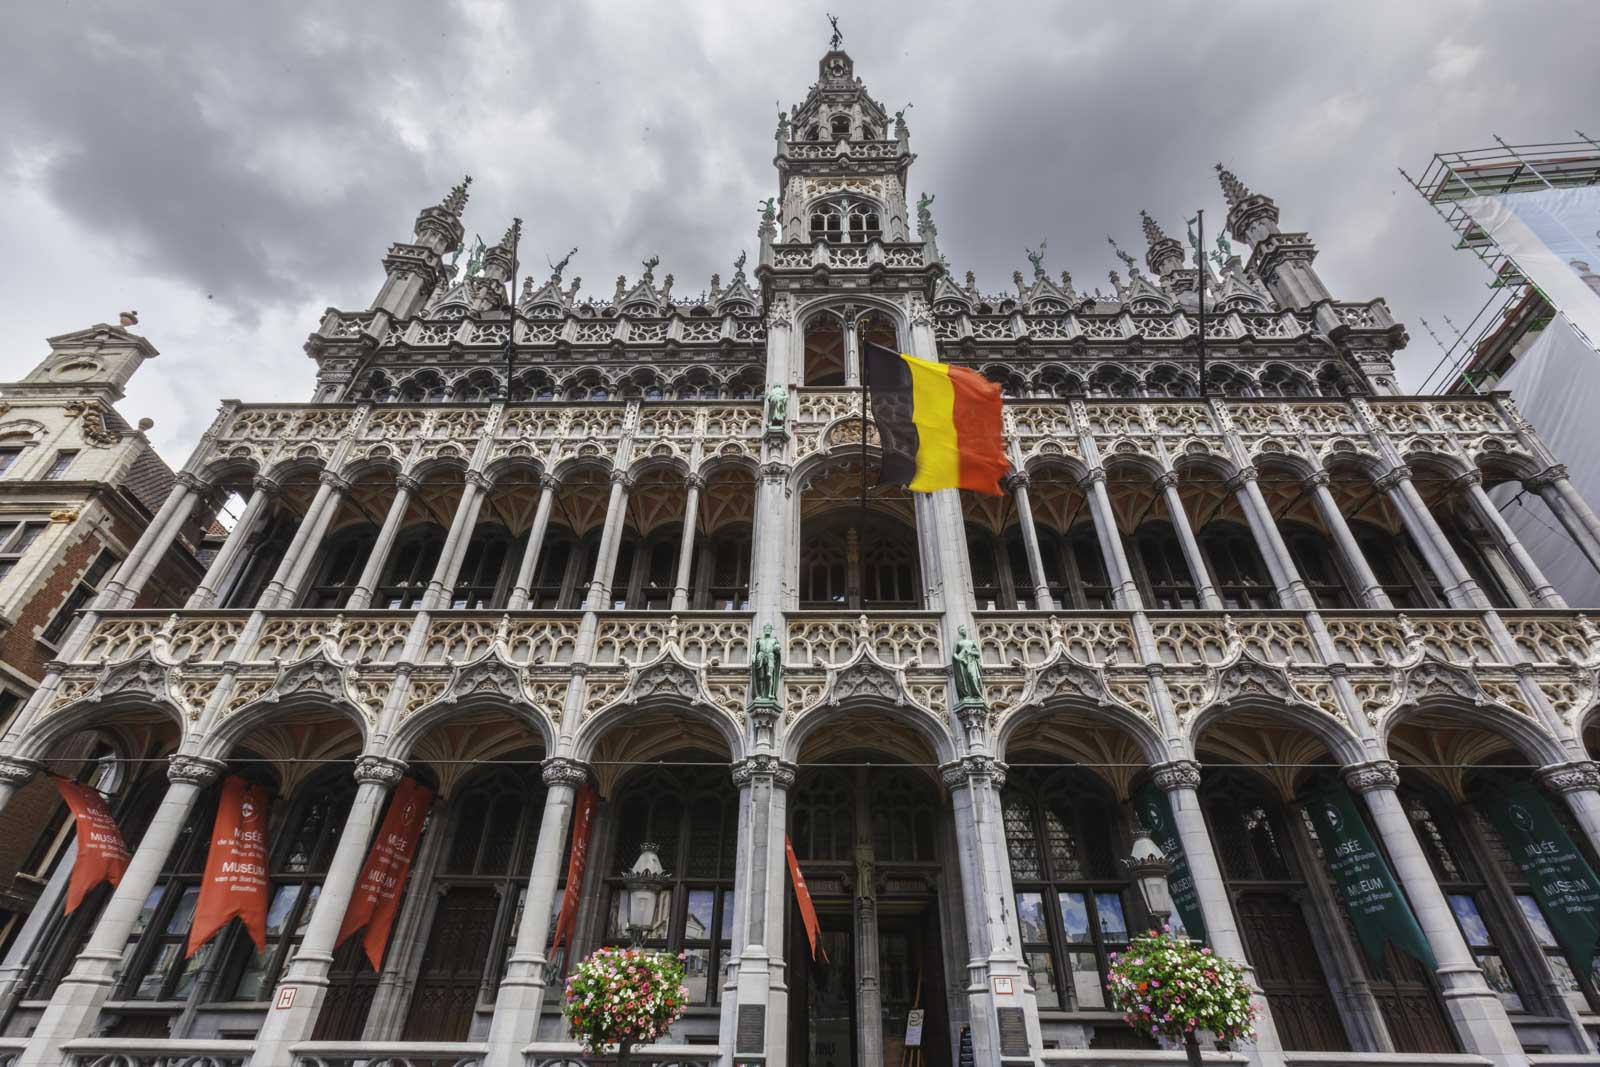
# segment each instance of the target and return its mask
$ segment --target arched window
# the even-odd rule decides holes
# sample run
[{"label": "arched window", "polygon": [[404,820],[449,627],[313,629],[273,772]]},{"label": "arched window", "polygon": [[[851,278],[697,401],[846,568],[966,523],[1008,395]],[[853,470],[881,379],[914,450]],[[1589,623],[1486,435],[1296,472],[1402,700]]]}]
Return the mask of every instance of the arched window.
[{"label": "arched window", "polygon": [[700,610],[748,611],[751,566],[752,532],[748,524],[733,528],[719,530],[717,534],[702,539],[693,577],[694,602]]},{"label": "arched window", "polygon": [[442,402],[446,396],[446,389],[444,381],[438,374],[431,371],[425,371],[416,375],[402,384],[399,393],[399,398],[402,402],[419,403]]},{"label": "arched window", "polygon": [[1032,602],[1033,585],[1019,525],[1011,525],[1001,537],[975,523],[967,525],[967,544],[975,598],[979,610],[1026,610]]},{"label": "arched window", "polygon": [[848,115],[840,114],[832,117],[830,121],[830,127],[832,135],[835,139],[848,138],[850,131],[850,119]]},{"label": "arched window", "polygon": [[384,574],[374,598],[374,606],[393,609],[417,607],[426,591],[443,548],[446,533],[437,525],[427,524],[413,527],[403,532],[396,542],[384,569]]},{"label": "arched window", "polygon": [[1224,605],[1231,609],[1269,609],[1278,607],[1276,592],[1250,529],[1234,523],[1221,521],[1208,524],[1199,534],[1198,540]]},{"label": "arched window", "polygon": [[855,243],[865,243],[882,237],[881,219],[877,208],[872,205],[857,203],[850,206],[848,213],[848,221],[850,240]]},{"label": "arched window", "polygon": [[1316,529],[1297,523],[1288,523],[1281,527],[1282,536],[1298,573],[1318,607],[1325,609],[1344,609],[1357,607],[1357,599],[1347,584],[1336,563],[1337,555],[1336,547],[1329,538]]},{"label": "arched window", "polygon": [[266,526],[251,537],[253,544],[243,565],[238,567],[218,597],[218,606],[225,608],[246,608],[255,606],[283,559],[302,517],[280,510],[273,515]]},{"label": "arched window", "polygon": [[1268,367],[1260,376],[1260,394],[1266,396],[1302,397],[1313,395],[1313,390],[1307,377],[1299,372],[1282,365],[1275,364]]},{"label": "arched window", "polygon": [[1207,769],[1202,781],[1202,803],[1224,878],[1231,893],[1248,954],[1271,1007],[1285,1047],[1310,1051],[1348,1051],[1350,1046],[1301,903],[1307,889],[1296,864],[1288,834],[1292,828],[1281,800],[1256,776],[1228,768]]},{"label": "arched window", "polygon": [[1086,395],[1086,390],[1080,377],[1059,365],[1048,365],[1038,373],[1036,391],[1044,396],[1063,398]]},{"label": "arched window", "polygon": [[[462,1041],[468,1039],[479,1004],[492,1001],[516,935],[516,917],[520,914],[546,796],[537,766],[491,766],[476,773],[455,791],[449,809],[449,829],[442,871],[433,884],[440,890],[401,1037],[410,1041]],[[537,756],[532,751],[519,754],[517,759]]]},{"label": "arched window", "polygon": [[492,374],[484,371],[478,371],[458,381],[451,391],[453,402],[481,402],[499,398],[502,393],[499,383]]},{"label": "arched window", "polygon": [[868,778],[869,791],[867,809],[870,814],[875,863],[936,863],[934,827],[934,813],[938,810],[937,801],[926,779],[912,771],[896,768],[876,768]]},{"label": "arched window", "polygon": [[370,525],[364,525],[343,531],[331,538],[321,551],[321,557],[314,570],[315,578],[305,591],[301,601],[301,607],[316,609],[335,609],[345,607],[355,589],[376,540],[376,531]]},{"label": "arched window", "polygon": [[[737,794],[725,771],[713,767],[669,767],[644,772],[626,783],[611,807],[617,830],[617,847],[608,871],[621,872],[636,863],[643,843],[653,842],[671,883],[644,938],[646,947],[684,954],[691,1004],[714,1004],[720,992],[717,979],[732,942],[733,888],[738,844]],[[610,902],[606,935],[608,943],[627,943],[629,908],[619,876],[609,878]]]},{"label": "arched window", "polygon": [[514,539],[504,527],[496,523],[477,527],[465,553],[452,596],[451,607],[459,609],[498,608],[505,605],[521,559],[521,547],[524,542]]},{"label": "arched window", "polygon": [[1141,591],[1150,607],[1163,610],[1194,609],[1200,606],[1198,593],[1180,542],[1171,522],[1152,519],[1140,525],[1133,538],[1136,558],[1142,574]]},{"label": "arched window", "polygon": [[831,243],[845,242],[862,243],[882,238],[881,207],[873,201],[857,199],[852,197],[839,197],[814,205],[810,211],[809,234],[812,241],[825,240]]},{"label": "arched window", "polygon": [[845,384],[845,336],[842,323],[835,315],[820,312],[808,321],[805,328],[805,358],[803,383],[808,386],[841,386]]},{"label": "arched window", "polygon": [[1257,395],[1256,383],[1245,373],[1233,367],[1223,364],[1213,366],[1208,370],[1207,383],[1209,391],[1232,397],[1248,397]]},{"label": "arched window", "polygon": [[618,568],[613,580],[614,600],[623,601],[626,607],[633,610],[666,610],[670,608],[676,580],[677,563],[681,542],[681,528],[676,525],[656,528],[644,538],[627,537],[618,556]]},{"label": "arched window", "polygon": [[1448,606],[1440,591],[1436,600],[1429,587],[1433,584],[1431,574],[1421,560],[1417,559],[1408,537],[1402,532],[1397,536],[1365,522],[1352,520],[1348,523],[1363,557],[1396,609],[1414,609],[1435,606]]},{"label": "arched window", "polygon": [[793,790],[789,805],[791,812],[791,842],[797,858],[804,861],[854,862],[854,794],[847,772],[831,767],[808,776],[802,789]]},{"label": "arched window", "polygon": [[1112,606],[1111,589],[1098,536],[1092,525],[1080,522],[1066,535],[1045,526],[1038,529],[1045,573],[1052,597],[1063,608],[1083,610],[1106,610]]},{"label": "arched window", "polygon": [[[1108,1004],[1104,986],[1108,954],[1124,947],[1129,937],[1125,903],[1126,882],[1113,858],[1125,851],[1114,838],[1114,828],[1121,823],[1115,802],[1103,785],[1083,771],[1020,767],[1009,773],[1002,795],[1002,811],[1024,953],[1041,1010],[1105,1010]],[[1056,762],[1049,756],[1037,762]]]},{"label": "arched window", "polygon": [[529,588],[529,607],[536,609],[552,609],[564,606],[572,606],[570,593],[573,586],[581,581],[574,573],[576,564],[583,554],[577,541],[567,529],[551,527],[547,533],[544,543],[540,546],[539,555]]},{"label": "arched window", "polygon": [[864,526],[859,515],[853,514],[832,520],[808,523],[802,541],[800,565],[800,607],[808,609],[844,608],[858,610],[870,607],[881,609],[921,608],[922,600],[914,530],[897,521],[881,516],[869,516]]},{"label": "arched window", "polygon": [[1131,374],[1117,367],[1106,366],[1097,369],[1091,375],[1089,381],[1089,395],[1093,397],[1130,397],[1140,395],[1140,385],[1138,379]]},{"label": "arched window", "polygon": [[1508,585],[1518,580],[1500,545],[1498,537],[1461,506],[1461,502],[1442,500],[1430,508],[1452,548],[1493,607],[1502,609],[1516,607],[1508,591]]}]

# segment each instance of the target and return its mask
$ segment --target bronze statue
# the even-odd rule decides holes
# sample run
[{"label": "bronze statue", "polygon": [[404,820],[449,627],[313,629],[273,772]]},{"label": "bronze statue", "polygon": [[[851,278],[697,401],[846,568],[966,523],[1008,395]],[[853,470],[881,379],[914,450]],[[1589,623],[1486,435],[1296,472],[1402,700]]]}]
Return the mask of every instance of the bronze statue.
[{"label": "bronze statue", "polygon": [[752,659],[752,691],[754,702],[777,704],[779,684],[781,679],[781,652],[779,642],[773,635],[773,626],[769,623],[764,626],[762,635],[756,641]]},{"label": "bronze statue", "polygon": [[763,201],[758,201],[758,207],[761,211],[762,215],[762,221],[767,224],[774,221],[776,213],[775,202],[775,197],[770,197]]},{"label": "bronze statue", "polygon": [[564,270],[573,256],[578,251],[578,247],[574,246],[566,255],[563,259],[552,265],[552,281],[560,281],[562,277]]},{"label": "bronze statue", "polygon": [[981,673],[981,648],[970,636],[967,628],[964,624],[958,627],[958,637],[953,654],[954,680],[958,703],[985,703]]},{"label": "bronze statue", "polygon": [[1035,279],[1043,279],[1045,275],[1042,265],[1045,249],[1047,245],[1047,240],[1042,240],[1038,250],[1026,249],[1026,257],[1031,264]]},{"label": "bronze statue", "polygon": [[768,388],[765,395],[767,409],[766,428],[770,431],[784,431],[786,423],[788,398],[785,385],[781,382],[774,382]]},{"label": "bronze statue", "polygon": [[643,276],[645,280],[653,280],[653,271],[655,266],[659,265],[660,259],[659,255],[653,255],[646,260],[642,261],[644,272]]},{"label": "bronze statue", "polygon": [[826,14],[832,28],[832,34],[830,40],[830,50],[839,50],[842,44],[842,34],[839,28],[838,21],[838,16]]}]

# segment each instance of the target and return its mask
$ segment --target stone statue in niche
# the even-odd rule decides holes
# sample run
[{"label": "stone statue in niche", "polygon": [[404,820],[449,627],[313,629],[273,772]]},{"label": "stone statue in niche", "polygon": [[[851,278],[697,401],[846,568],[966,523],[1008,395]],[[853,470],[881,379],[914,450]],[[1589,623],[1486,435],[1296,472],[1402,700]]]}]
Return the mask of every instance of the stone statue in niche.
[{"label": "stone statue in niche", "polygon": [[762,635],[756,640],[752,658],[752,690],[753,700],[758,703],[776,704],[781,676],[781,651],[779,641],[773,635],[773,626],[769,623],[764,626]]},{"label": "stone statue in niche", "polygon": [[788,399],[786,386],[781,382],[774,382],[768,388],[765,395],[766,407],[765,429],[771,432],[784,432],[786,427]]},{"label": "stone statue in niche", "polygon": [[958,703],[985,703],[981,670],[981,650],[977,642],[972,639],[966,626],[961,624],[958,628],[958,639],[955,644],[953,655],[954,679]]}]

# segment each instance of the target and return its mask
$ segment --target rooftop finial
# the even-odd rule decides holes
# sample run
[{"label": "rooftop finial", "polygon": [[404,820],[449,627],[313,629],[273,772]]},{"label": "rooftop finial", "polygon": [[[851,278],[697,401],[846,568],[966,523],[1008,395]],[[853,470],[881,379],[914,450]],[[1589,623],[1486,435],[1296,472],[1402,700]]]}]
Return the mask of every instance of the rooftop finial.
[{"label": "rooftop finial", "polygon": [[1166,236],[1157,222],[1145,211],[1141,210],[1140,214],[1144,235],[1148,243],[1153,245],[1166,239]]},{"label": "rooftop finial", "polygon": [[839,50],[842,45],[842,34],[839,28],[838,20],[838,16],[826,14],[832,28],[832,32],[830,40],[830,50],[835,51]]},{"label": "rooftop finial", "polygon": [[1242,184],[1236,176],[1219,162],[1215,166],[1227,204],[1231,208],[1252,195],[1249,189]]},{"label": "rooftop finial", "polygon": [[514,217],[513,221],[499,242],[499,247],[504,249],[514,254],[520,240],[522,225],[522,220],[518,217]]},{"label": "rooftop finial", "polygon": [[462,182],[453,187],[441,204],[442,208],[459,218],[463,213],[469,197],[468,188],[474,179],[467,174]]},{"label": "rooftop finial", "polygon": [[1026,257],[1032,266],[1033,274],[1036,280],[1044,280],[1045,274],[1042,266],[1047,240],[1042,240],[1038,250],[1026,249]]},{"label": "rooftop finial", "polygon": [[[1113,249],[1118,259],[1122,261],[1129,271],[1130,278],[1139,274],[1137,262],[1132,256],[1121,249],[1109,234],[1106,239]],[[1115,272],[1111,273],[1115,276]]]},{"label": "rooftop finial", "polygon": [[659,255],[653,255],[641,263],[644,269],[643,280],[647,282],[653,282],[654,278],[653,272],[655,267],[660,264],[660,259]]},{"label": "rooftop finial", "polygon": [[578,250],[578,246],[574,246],[558,263],[551,264],[552,272],[551,281],[558,282],[561,280],[564,270]]}]

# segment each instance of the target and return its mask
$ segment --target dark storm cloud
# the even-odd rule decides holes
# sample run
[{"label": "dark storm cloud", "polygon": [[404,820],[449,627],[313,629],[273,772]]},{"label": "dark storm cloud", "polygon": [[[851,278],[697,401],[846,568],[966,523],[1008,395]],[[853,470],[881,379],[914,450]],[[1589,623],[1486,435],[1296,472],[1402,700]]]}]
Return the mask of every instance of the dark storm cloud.
[{"label": "dark storm cloud", "polygon": [[[109,298],[141,306],[146,332],[167,354],[139,379],[178,460],[212,411],[210,389],[257,399],[303,400],[312,370],[299,348],[322,306],[364,307],[379,287],[382,252],[465,171],[476,175],[466,228],[495,242],[515,213],[526,220],[523,270],[538,273],[575,243],[586,294],[608,296],[619,271],[635,281],[643,258],[658,253],[681,294],[696,293],[755,243],[756,201],[777,191],[771,163],[776,108],[802,100],[827,42],[823,8],[407,2],[376,4],[42,4],[12,16],[0,55],[1,166],[13,186],[58,210],[69,232],[53,233],[10,219],[24,246],[11,248],[11,278],[50,256],[82,265],[71,281],[82,301],[11,309],[20,337],[31,339],[109,317]],[[1278,199],[1285,229],[1307,229],[1323,250],[1318,267],[1340,299],[1386,296],[1414,337],[1401,376],[1417,383],[1437,356],[1417,317],[1468,319],[1483,300],[1485,275],[1394,170],[1423,166],[1435,149],[1564,137],[1592,121],[1600,74],[1591,58],[1600,18],[1595,4],[1005,5],[891,3],[843,12],[846,45],[870,91],[892,111],[913,100],[911,192],[935,192],[941,247],[958,273],[973,269],[986,292],[1007,289],[1025,247],[1049,239],[1046,266],[1093,290],[1117,267],[1105,235],[1142,260],[1141,207],[1181,241],[1186,216],[1205,206],[1212,234],[1224,215],[1211,164],[1225,160],[1249,186]],[[240,355],[197,376],[201,337]],[[194,300],[225,315],[225,336],[196,316]]]}]

